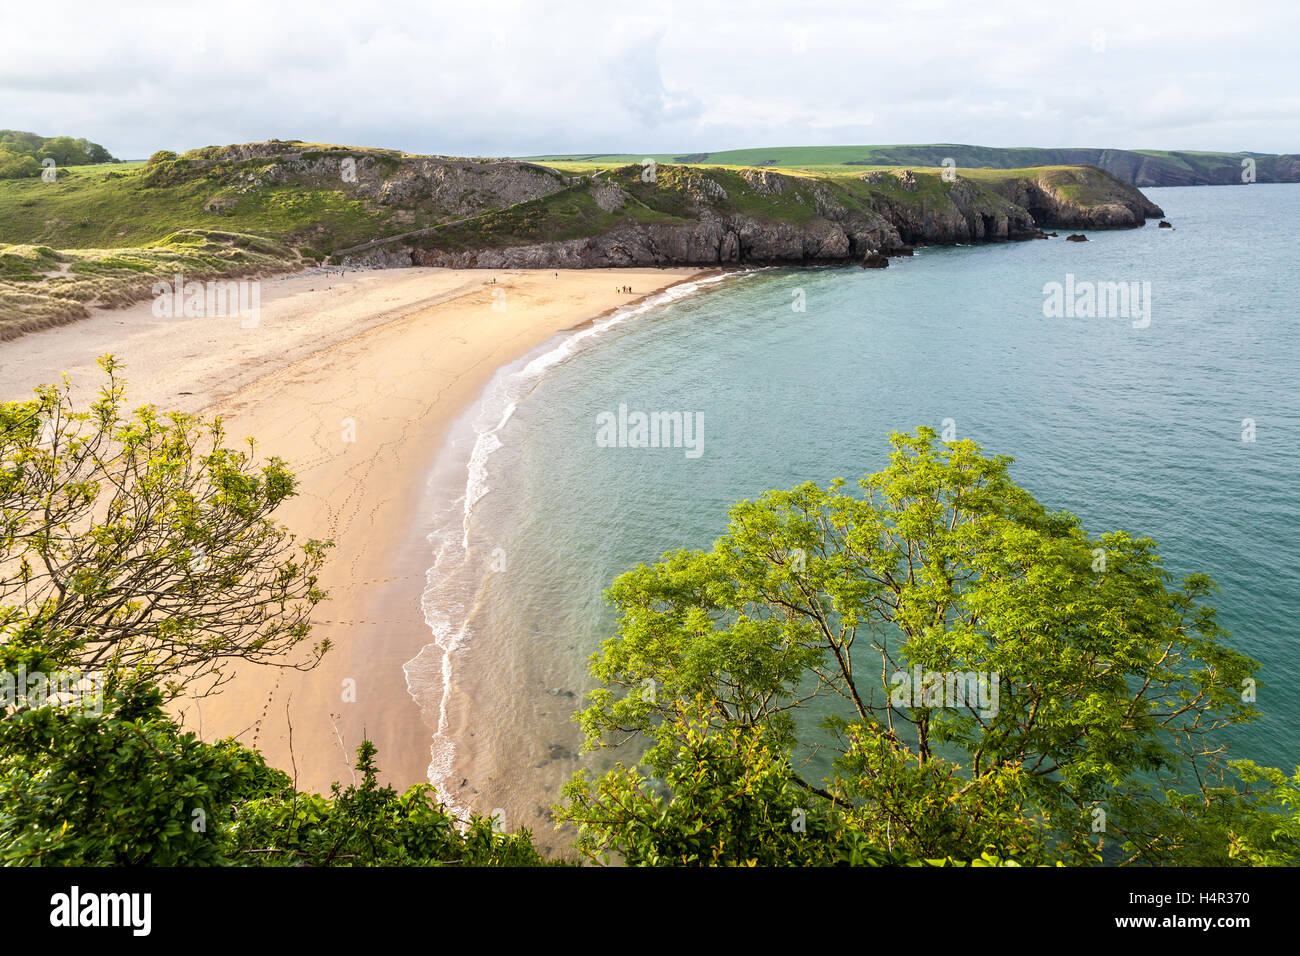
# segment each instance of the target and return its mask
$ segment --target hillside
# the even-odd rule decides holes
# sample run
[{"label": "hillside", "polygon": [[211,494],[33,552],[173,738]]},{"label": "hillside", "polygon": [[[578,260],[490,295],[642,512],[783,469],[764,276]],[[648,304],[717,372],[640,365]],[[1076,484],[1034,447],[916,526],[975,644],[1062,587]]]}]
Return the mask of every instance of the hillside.
[{"label": "hillside", "polygon": [[567,162],[611,166],[653,158],[656,162],[716,165],[774,166],[786,168],[817,169],[840,166],[884,166],[941,167],[948,158],[963,168],[1016,169],[1041,166],[1092,165],[1138,187],[1242,184],[1243,159],[1254,159],[1256,182],[1300,182],[1300,155],[1245,152],[1232,153],[1101,149],[1095,148],[999,148],[952,144],[915,145],[799,147],[775,147],[677,155],[667,154],[577,154],[528,157],[536,162]]},{"label": "hillside", "polygon": [[1063,166],[1007,170],[958,170],[949,182],[938,168],[877,169],[849,166],[814,173],[740,167],[661,165],[652,171],[635,164],[602,170],[585,163],[544,165],[519,160],[418,156],[393,151],[274,141],[197,150],[155,162],[69,168],[54,182],[0,180],[0,309],[0,337],[82,316],[90,306],[119,304],[147,296],[154,280],[181,272],[193,279],[283,271],[327,261],[357,266],[566,267],[713,265],[879,261],[917,244],[984,242],[1037,237],[1044,228],[1122,228],[1163,214],[1136,189],[1095,168]]}]

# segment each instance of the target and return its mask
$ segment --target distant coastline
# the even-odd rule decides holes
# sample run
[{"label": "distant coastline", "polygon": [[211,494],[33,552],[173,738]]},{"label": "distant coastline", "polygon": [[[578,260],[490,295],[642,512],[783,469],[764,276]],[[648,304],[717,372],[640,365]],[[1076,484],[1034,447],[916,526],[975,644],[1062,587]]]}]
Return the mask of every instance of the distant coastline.
[{"label": "distant coastline", "polygon": [[[1139,150],[1099,148],[988,147],[963,144],[920,144],[891,146],[810,146],[752,148],[682,154],[649,154],[657,162],[761,167],[888,166],[942,166],[946,162],[961,168],[1015,169],[1054,165],[1087,165],[1096,167],[1136,187],[1215,185],[1237,185],[1254,182],[1300,182],[1300,154],[1275,154],[1251,151],[1225,152],[1177,150]],[[557,154],[522,158],[535,162],[641,162],[645,157],[632,154]]]}]

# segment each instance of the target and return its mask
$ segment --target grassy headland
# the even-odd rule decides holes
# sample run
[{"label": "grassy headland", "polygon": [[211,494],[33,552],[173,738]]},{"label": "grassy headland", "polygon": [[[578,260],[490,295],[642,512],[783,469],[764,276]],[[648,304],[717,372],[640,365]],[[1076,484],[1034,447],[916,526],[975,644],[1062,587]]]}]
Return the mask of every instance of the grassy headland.
[{"label": "grassy headland", "polygon": [[286,271],[317,263],[541,266],[683,265],[859,259],[907,244],[1025,238],[1050,225],[1108,227],[1140,224],[1144,216],[1160,214],[1135,189],[1096,168],[945,169],[834,165],[785,170],[742,165],[624,164],[577,161],[541,164],[516,160],[419,156],[391,150],[275,141],[155,155],[148,163],[64,167],[54,183],[32,178],[0,180],[0,338],[82,316],[90,306],[124,304],[147,294],[154,281],[180,273],[194,279]]}]

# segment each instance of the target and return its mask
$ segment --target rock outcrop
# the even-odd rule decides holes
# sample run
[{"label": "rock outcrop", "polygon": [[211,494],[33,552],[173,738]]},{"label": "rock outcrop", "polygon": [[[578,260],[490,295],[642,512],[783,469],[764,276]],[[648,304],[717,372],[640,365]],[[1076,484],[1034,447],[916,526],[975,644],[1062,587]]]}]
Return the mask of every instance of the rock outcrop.
[{"label": "rock outcrop", "polygon": [[472,216],[549,196],[570,186],[570,179],[550,167],[513,160],[406,155],[385,150],[353,150],[341,147],[311,148],[303,144],[270,142],[194,150],[184,157],[193,166],[238,165],[232,196],[271,186],[288,185],[315,187],[344,185],[357,198],[394,211],[418,209],[444,219]]},{"label": "rock outcrop", "polygon": [[[1082,167],[1075,169],[1045,171],[1037,176],[997,182],[992,187],[1009,200],[1025,210],[1042,226],[1066,228],[1121,228],[1140,225],[1147,219],[1163,216],[1163,211],[1134,188],[1117,189],[1113,186],[1124,186],[1100,170]],[[1112,186],[1104,191],[1097,186]]]}]

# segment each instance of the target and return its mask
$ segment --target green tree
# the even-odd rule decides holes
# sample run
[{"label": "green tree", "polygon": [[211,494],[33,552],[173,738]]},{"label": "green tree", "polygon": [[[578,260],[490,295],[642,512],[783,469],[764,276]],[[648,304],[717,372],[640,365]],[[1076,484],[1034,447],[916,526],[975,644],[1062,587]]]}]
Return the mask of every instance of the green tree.
[{"label": "green tree", "polygon": [[110,163],[116,161],[106,148],[99,144],[91,142],[81,137],[77,142],[85,154],[88,162],[92,164]]},{"label": "green tree", "polygon": [[[222,863],[225,857],[215,834],[233,814],[232,803],[265,787],[273,775],[259,755],[228,740],[210,745],[179,729],[162,708],[162,694],[146,680],[110,677],[97,688],[98,697],[66,703],[18,699],[0,710],[0,864],[13,865],[198,865]],[[0,645],[0,675],[9,689],[38,672],[53,676],[66,669],[41,646]]]},{"label": "green tree", "polygon": [[712,734],[694,707],[684,707],[675,715],[673,730],[680,741],[660,788],[635,769],[619,764],[595,782],[583,771],[565,786],[566,805],[556,809],[557,821],[576,827],[578,850],[591,859],[608,864],[615,857],[630,865],[659,866],[790,866],[903,863],[906,859],[889,855],[848,824],[839,806],[815,806],[808,792],[794,783],[787,755],[767,738],[762,726],[729,726]]},{"label": "green tree", "polygon": [[0,147],[5,147],[22,154],[34,156],[44,142],[43,138],[36,134],[28,132],[13,130],[0,130]]},{"label": "green tree", "polygon": [[85,139],[79,140],[66,136],[61,136],[47,139],[37,152],[37,159],[53,158],[59,167],[88,164],[91,160],[87,150],[88,143]]},{"label": "green tree", "polygon": [[432,785],[415,784],[399,795],[394,788],[378,786],[374,746],[368,739],[358,747],[355,767],[362,781],[344,788],[335,782],[330,797],[293,791],[288,777],[281,775],[279,788],[237,806],[233,823],[225,835],[227,856],[238,862],[280,866],[425,866],[448,865],[491,866],[534,866],[543,863],[526,828],[509,834],[501,830],[497,821],[475,815],[463,826],[438,800]]},{"label": "green tree", "polygon": [[34,157],[14,151],[0,145],[0,179],[27,178],[39,176],[41,172],[41,165]]},{"label": "green tree", "polygon": [[[62,136],[48,139],[32,133],[13,130],[0,130],[0,178],[38,175],[43,158],[52,158],[58,166],[93,164],[118,161],[102,146],[87,139]],[[31,159],[31,164],[18,162],[22,156]],[[26,172],[32,165],[36,168],[36,173]]]},{"label": "green tree", "polygon": [[[604,684],[580,716],[590,748],[638,734],[648,740],[647,775],[671,781],[690,742],[680,719],[681,701],[699,699],[709,733],[762,727],[765,742],[788,755],[791,780],[827,807],[837,807],[877,844],[911,856],[988,853],[1039,860],[1048,846],[1055,859],[1091,863],[1108,840],[1134,860],[1163,862],[1175,845],[1152,824],[1151,805],[1171,809],[1170,793],[1198,793],[1224,757],[1216,732],[1254,716],[1241,691],[1258,664],[1228,646],[1205,599],[1214,585],[1202,574],[1175,583],[1163,569],[1152,541],[1115,531],[1092,539],[1071,514],[1050,512],[1009,478],[1010,457],[986,457],[972,441],[941,443],[930,428],[894,437],[890,467],[859,482],[863,495],[845,494],[842,481],[774,492],[733,507],[727,531],[710,551],[679,551],[620,576],[609,592],[620,614],[617,633],[593,659],[592,671]],[[823,782],[805,780],[794,757],[814,748],[837,755]],[[830,716],[819,731],[807,713],[813,702]],[[571,806],[591,806],[578,790],[570,793]],[[1185,821],[1188,815],[1165,813],[1161,824]]]},{"label": "green tree", "polygon": [[108,380],[87,411],[74,409],[68,384],[37,388],[34,401],[0,404],[0,606],[0,634],[26,631],[63,635],[68,663],[87,671],[142,672],[160,681],[170,696],[187,684],[192,696],[208,692],[229,678],[228,663],[240,659],[306,670],[329,648],[327,640],[313,644],[305,658],[288,663],[282,655],[310,639],[309,611],[325,597],[316,580],[328,543],[313,540],[301,545],[270,515],[295,492],[295,478],[280,458],[257,462],[251,438],[243,450],[225,447],[222,422],[178,413],[164,415],[148,405],[126,416],[118,365],[108,356],[101,361]]},{"label": "green tree", "polygon": [[[223,665],[234,658],[269,663],[308,637],[308,612],[324,596],[315,583],[326,544],[312,541],[301,548],[269,515],[294,492],[294,478],[280,459],[257,463],[252,453],[225,448],[221,423],[144,407],[126,417],[117,363],[103,359],[107,381],[88,411],[75,410],[68,386],[38,388],[34,401],[0,404],[0,689],[0,863],[20,865],[534,865],[542,862],[527,830],[507,834],[481,816],[460,824],[426,783],[404,793],[378,786],[374,746],[365,740],[357,753],[361,782],[323,795],[298,792],[287,774],[268,767],[261,755],[229,739],[207,744],[182,728],[163,704],[182,688],[202,694],[229,679]],[[69,675],[84,681],[77,694],[52,681]],[[328,648],[323,641],[315,646],[306,669]]]},{"label": "green tree", "polygon": [[209,744],[184,731],[163,707],[164,696],[147,678],[109,673],[91,692],[66,701],[26,688],[34,674],[45,680],[70,671],[42,644],[68,644],[26,634],[21,644],[0,644],[0,685],[6,692],[0,711],[0,865],[257,865],[367,866],[376,865],[539,865],[542,861],[527,830],[505,834],[490,820],[475,816],[464,826],[439,803],[429,785],[415,785],[402,794],[378,785],[374,746],[367,740],[358,748],[359,785],[332,788],[331,796],[296,791],[288,775],[268,767],[260,754],[228,739]]}]

